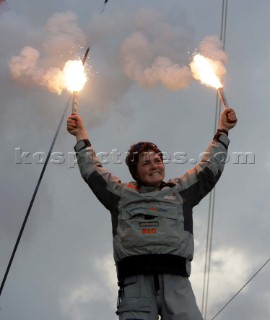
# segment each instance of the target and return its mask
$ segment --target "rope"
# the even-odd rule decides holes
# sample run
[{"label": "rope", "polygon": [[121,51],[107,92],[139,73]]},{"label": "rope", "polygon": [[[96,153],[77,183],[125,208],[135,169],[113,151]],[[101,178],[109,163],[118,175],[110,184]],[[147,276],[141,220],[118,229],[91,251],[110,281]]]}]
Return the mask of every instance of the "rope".
[{"label": "rope", "polygon": [[204,279],[203,291],[202,310],[202,314],[204,314],[204,318],[206,319],[208,306],[208,296],[210,277],[211,256],[212,248],[213,231],[214,219],[215,196],[215,189],[213,189],[213,190],[210,194],[209,203],[208,220],[207,233],[206,254],[205,260]]},{"label": "rope", "polygon": [[[202,306],[201,311],[204,319],[207,319],[208,299],[210,276],[211,262],[212,246],[213,232],[215,204],[215,187],[211,193],[210,192],[209,203],[208,218],[207,231],[206,250],[205,257],[204,276],[203,283]],[[223,44],[223,50],[225,50],[226,27],[227,25],[227,14],[228,2],[227,0],[223,0],[222,7],[221,28],[220,39]],[[221,106],[220,100],[217,93],[216,99],[215,116],[214,131],[214,135],[217,129],[219,122]]]},{"label": "rope", "polygon": [[219,310],[213,318],[210,319],[213,320],[228,306],[236,297],[252,280],[267,264],[270,260],[270,257],[254,274],[243,286],[239,289],[225,305]]},{"label": "rope", "polygon": [[108,1],[109,0],[105,0],[103,6],[102,11],[101,9],[101,14],[104,12],[106,4]]},{"label": "rope", "polygon": [[57,129],[52,142],[48,153],[36,186],[32,197],[29,205],[22,225],[18,236],[11,256],[5,273],[1,284],[0,291],[0,297],[1,295],[8,275],[15,255],[22,236],[24,230],[29,216],[33,205],[41,182],[48,163],[50,157],[55,143],[61,127],[67,110],[71,99],[71,96],[68,100],[62,116],[57,128]]}]

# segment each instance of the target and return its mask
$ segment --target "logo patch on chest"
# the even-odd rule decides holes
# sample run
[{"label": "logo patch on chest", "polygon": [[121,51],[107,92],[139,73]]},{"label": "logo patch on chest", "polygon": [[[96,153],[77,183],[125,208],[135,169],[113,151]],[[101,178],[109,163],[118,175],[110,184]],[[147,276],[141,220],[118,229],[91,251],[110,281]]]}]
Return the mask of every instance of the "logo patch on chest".
[{"label": "logo patch on chest", "polygon": [[163,199],[166,200],[172,201],[176,201],[176,193],[174,192],[173,194],[165,195]]},{"label": "logo patch on chest", "polygon": [[149,222],[140,222],[139,225],[141,228],[144,227],[157,227],[159,226],[159,222],[157,221],[151,221]]},{"label": "logo patch on chest", "polygon": [[150,221],[148,222],[140,222],[139,225],[141,229],[141,233],[144,235],[148,235],[155,234],[157,233],[157,229],[159,226],[159,222],[157,221]]},{"label": "logo patch on chest", "polygon": [[155,234],[156,234],[157,230],[156,228],[143,228],[142,230],[142,234],[146,235]]}]

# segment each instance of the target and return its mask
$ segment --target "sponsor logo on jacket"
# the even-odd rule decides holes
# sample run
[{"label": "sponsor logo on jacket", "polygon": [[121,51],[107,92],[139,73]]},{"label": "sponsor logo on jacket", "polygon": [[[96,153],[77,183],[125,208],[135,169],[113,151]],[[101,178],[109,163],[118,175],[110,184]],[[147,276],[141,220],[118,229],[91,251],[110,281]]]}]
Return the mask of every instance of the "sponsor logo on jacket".
[{"label": "sponsor logo on jacket", "polygon": [[156,234],[157,233],[157,229],[155,228],[144,228],[143,227],[142,232],[143,235],[147,235]]},{"label": "sponsor logo on jacket", "polygon": [[165,200],[174,201],[176,200],[176,193],[174,192],[173,194],[165,195],[163,199]]},{"label": "sponsor logo on jacket", "polygon": [[138,206],[140,207],[135,207],[130,209],[130,212],[138,212],[144,214],[146,210],[147,211],[150,210],[148,211],[161,212],[167,212],[167,210],[163,208],[154,207],[150,207]]}]

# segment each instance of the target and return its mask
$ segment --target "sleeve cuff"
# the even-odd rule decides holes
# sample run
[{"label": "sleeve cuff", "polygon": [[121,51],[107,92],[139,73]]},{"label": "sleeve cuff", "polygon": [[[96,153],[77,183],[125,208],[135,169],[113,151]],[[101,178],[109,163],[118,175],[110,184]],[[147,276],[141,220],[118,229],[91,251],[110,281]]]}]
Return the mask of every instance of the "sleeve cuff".
[{"label": "sleeve cuff", "polygon": [[80,150],[87,148],[85,147],[90,147],[91,145],[90,141],[88,139],[84,139],[79,141],[78,141],[74,148],[75,152],[77,152],[82,151]]},{"label": "sleeve cuff", "polygon": [[219,132],[217,132],[214,137],[213,140],[219,142],[220,142],[227,150],[230,142],[230,141],[227,135]]}]

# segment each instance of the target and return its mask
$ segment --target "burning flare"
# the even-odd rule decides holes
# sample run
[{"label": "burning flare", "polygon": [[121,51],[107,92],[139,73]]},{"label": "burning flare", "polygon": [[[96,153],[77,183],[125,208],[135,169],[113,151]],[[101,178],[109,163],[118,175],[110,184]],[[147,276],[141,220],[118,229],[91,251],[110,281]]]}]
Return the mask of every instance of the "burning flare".
[{"label": "burning flare", "polygon": [[76,60],[70,60],[66,62],[66,63],[63,70],[63,75],[66,89],[72,92],[73,93],[72,102],[72,113],[74,114],[78,112],[78,99],[79,91],[83,89],[85,82],[86,84],[87,78],[84,69],[84,62],[86,61]]},{"label": "burning flare", "polygon": [[215,61],[209,58],[203,56],[199,54],[198,54],[194,56],[193,60],[190,65],[194,78],[201,81],[202,84],[213,87],[217,89],[222,87],[221,81],[220,80],[217,75],[221,74],[220,73],[224,74],[225,70],[223,66],[219,61]]},{"label": "burning flare", "polygon": [[225,109],[229,107],[224,93],[223,91],[223,87],[220,80],[218,76],[219,75],[221,76],[225,74],[225,69],[222,63],[203,56],[199,54],[194,56],[193,60],[190,65],[192,73],[194,78],[201,81],[201,83],[216,89],[219,96],[222,104]]},{"label": "burning flare", "polygon": [[77,92],[83,89],[84,86],[87,80],[87,77],[85,73],[83,64],[81,60],[70,60],[66,62],[66,63],[63,70],[64,81],[66,89],[72,92]]}]

